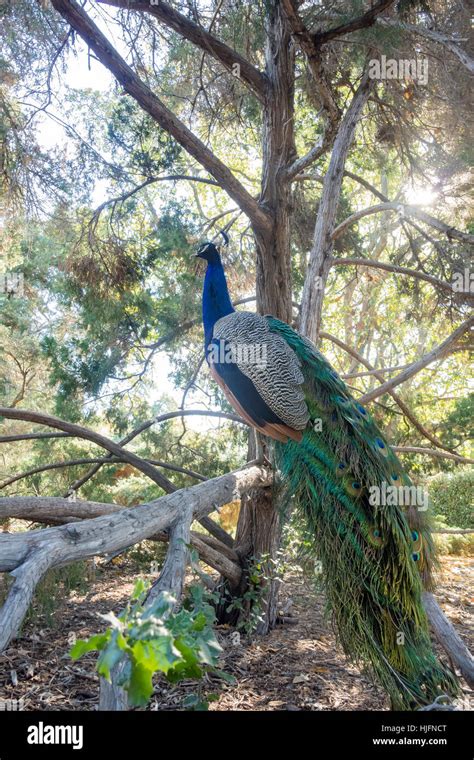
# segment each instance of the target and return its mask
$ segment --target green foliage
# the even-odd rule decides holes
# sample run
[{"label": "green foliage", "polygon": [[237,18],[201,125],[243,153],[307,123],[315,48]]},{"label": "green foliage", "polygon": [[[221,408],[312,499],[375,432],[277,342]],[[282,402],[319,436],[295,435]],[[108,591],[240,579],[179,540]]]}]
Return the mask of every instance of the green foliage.
[{"label": "green foliage", "polygon": [[[433,537],[437,552],[440,555],[469,556],[474,556],[474,534],[447,534],[435,533]],[[448,525],[445,518],[441,515],[435,517],[433,521],[433,526],[434,530],[451,529],[458,526]]]},{"label": "green foliage", "polygon": [[474,392],[454,402],[454,406],[440,425],[440,438],[446,445],[452,448],[458,447],[462,441],[474,441]]},{"label": "green foliage", "polygon": [[283,570],[280,558],[282,554],[278,551],[276,557],[272,557],[268,554],[263,554],[258,557],[250,557],[246,572],[247,588],[241,596],[233,596],[231,601],[226,608],[227,613],[238,612],[236,628],[248,636],[252,635],[257,629],[259,623],[263,622],[264,604],[264,591],[266,586],[273,581],[282,577]]},{"label": "green foliage", "polygon": [[158,128],[155,121],[139,107],[137,103],[131,98],[121,98],[112,105],[112,110],[106,128],[107,137],[117,152],[116,158],[129,167],[130,171],[138,172],[146,176],[156,176],[161,170],[173,167],[181,152],[181,146],[163,130]]},{"label": "green foliage", "polygon": [[320,560],[315,556],[314,545],[314,536],[308,528],[306,521],[295,510],[284,523],[282,533],[282,545],[285,561],[285,566],[293,572],[301,573],[304,577],[305,583],[311,583],[315,589],[321,590],[321,585]]},{"label": "green foliage", "polygon": [[443,517],[449,527],[469,529],[474,527],[474,471],[470,469],[452,473],[440,474],[429,479],[427,484],[430,498],[430,504],[433,514],[437,517]]},{"label": "green foliage", "polygon": [[[110,681],[110,670],[123,659],[124,665],[120,683],[127,691],[130,706],[145,706],[153,693],[153,676],[157,673],[162,673],[171,684],[185,679],[201,680],[206,673],[211,672],[229,681],[229,676],[217,668],[219,654],[221,650],[212,628],[215,619],[213,609],[207,601],[203,589],[198,586],[192,587],[180,611],[174,611],[176,600],[169,594],[162,594],[150,607],[142,608],[150,585],[138,580],[129,604],[118,617],[111,613],[102,617],[111,624],[104,633],[76,642],[70,653],[74,660],[89,652],[100,651],[96,671]],[[205,709],[205,702],[200,695],[197,699],[188,700],[187,706],[193,709]]]}]

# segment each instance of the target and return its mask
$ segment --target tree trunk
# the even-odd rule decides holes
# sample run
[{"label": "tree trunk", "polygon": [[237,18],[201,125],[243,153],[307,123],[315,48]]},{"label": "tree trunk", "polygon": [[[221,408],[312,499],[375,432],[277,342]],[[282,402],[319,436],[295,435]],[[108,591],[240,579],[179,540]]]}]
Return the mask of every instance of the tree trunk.
[{"label": "tree trunk", "polygon": [[312,247],[309,258],[307,274],[303,291],[299,330],[317,344],[321,325],[322,308],[327,280],[329,274],[334,243],[332,235],[335,225],[341,190],[346,158],[363,108],[367,101],[372,83],[366,72],[338,129],[328,169],[324,179],[322,193],[316,222]]},{"label": "tree trunk", "polygon": [[[292,287],[290,242],[291,214],[291,183],[283,179],[284,169],[296,159],[294,136],[294,51],[290,33],[279,2],[271,2],[266,21],[266,72],[268,84],[264,106],[262,143],[263,165],[260,204],[271,214],[273,221],[270,231],[265,233],[255,228],[257,274],[256,278],[257,310],[263,314],[271,314],[291,324],[292,318]],[[273,503],[271,489],[253,489],[251,494],[242,501],[234,548],[240,557],[244,571],[239,588],[232,590],[231,595],[240,596],[248,589],[248,566],[263,556],[274,559],[281,540],[281,523],[278,510]],[[258,633],[265,634],[274,627],[277,616],[278,582],[270,577],[261,592],[262,619],[257,628]],[[225,584],[226,604],[222,604],[220,618],[235,622],[235,615],[230,616],[225,612],[229,599],[229,587]],[[254,435],[251,431],[249,441],[249,459],[254,459],[256,450]]]}]

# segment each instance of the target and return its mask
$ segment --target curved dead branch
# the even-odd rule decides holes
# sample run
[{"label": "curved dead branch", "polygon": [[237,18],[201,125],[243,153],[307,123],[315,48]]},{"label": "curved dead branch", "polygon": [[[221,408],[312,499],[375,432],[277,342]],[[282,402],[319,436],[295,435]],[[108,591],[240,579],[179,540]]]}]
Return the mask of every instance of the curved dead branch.
[{"label": "curved dead branch", "polygon": [[376,260],[347,257],[345,258],[333,258],[331,262],[332,266],[344,265],[351,266],[358,266],[381,269],[385,271],[401,274],[428,282],[436,288],[450,293],[451,295],[456,292],[453,286],[449,283],[418,270],[414,270],[404,267]]},{"label": "curved dead branch", "polygon": [[471,74],[474,73],[474,60],[460,45],[461,40],[457,38],[449,36],[433,29],[430,29],[424,26],[407,23],[394,19],[384,18],[376,21],[382,25],[389,26],[404,30],[429,40],[449,50],[463,65]]},{"label": "curved dead branch", "polygon": [[174,491],[174,484],[157,471],[155,467],[140,457],[128,451],[108,438],[96,432],[73,423],[70,423],[50,415],[30,410],[18,409],[13,409],[6,407],[0,407],[0,417],[32,422],[38,424],[48,426],[90,441],[95,444],[124,460],[146,475],[166,492]]},{"label": "curved dead branch", "polygon": [[[170,527],[188,508],[192,510],[193,519],[199,519],[220,506],[240,498],[242,494],[253,488],[270,485],[272,478],[270,472],[261,466],[252,465],[241,470],[221,476],[189,488],[179,490],[148,503],[130,509],[117,509],[109,514],[60,526],[20,533],[0,535],[0,572],[8,572],[14,575],[15,580],[0,613],[0,652],[4,649],[16,634],[30,604],[36,585],[49,568],[64,565],[91,557],[115,552],[139,542]],[[10,499],[0,499],[0,505],[8,506]],[[104,505],[110,510],[113,505]],[[72,511],[75,505],[69,504]]]}]

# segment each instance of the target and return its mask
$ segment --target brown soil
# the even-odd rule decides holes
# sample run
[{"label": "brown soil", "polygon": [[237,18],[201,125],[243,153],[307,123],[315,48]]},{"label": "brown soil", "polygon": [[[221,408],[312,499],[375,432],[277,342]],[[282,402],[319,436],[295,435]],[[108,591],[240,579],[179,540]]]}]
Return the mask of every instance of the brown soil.
[{"label": "brown soil", "polygon": [[[294,621],[277,627],[268,637],[239,638],[232,629],[221,626],[217,632],[223,650],[221,668],[234,676],[236,681],[232,686],[213,676],[203,684],[203,693],[217,693],[218,699],[210,705],[210,710],[366,710],[389,709],[388,701],[383,692],[348,662],[337,645],[330,625],[323,617],[323,600],[299,575],[285,578],[280,600],[286,617]],[[54,627],[42,627],[41,619],[25,624],[21,636],[0,658],[0,700],[21,699],[25,710],[97,710],[98,688],[94,654],[89,654],[74,663],[68,655],[72,635],[82,639],[103,629],[105,624],[96,614],[121,610],[133,589],[136,570],[109,565],[96,579],[87,594],[72,593],[56,613]],[[472,645],[472,621],[473,601],[467,593],[472,563],[465,557],[442,557],[442,569],[437,596],[439,602],[467,645]],[[162,679],[157,679],[156,688],[148,710],[179,710],[184,695],[197,692],[195,683],[185,682],[173,687]],[[459,704],[465,709],[472,709],[471,692],[463,681],[464,694]]]}]

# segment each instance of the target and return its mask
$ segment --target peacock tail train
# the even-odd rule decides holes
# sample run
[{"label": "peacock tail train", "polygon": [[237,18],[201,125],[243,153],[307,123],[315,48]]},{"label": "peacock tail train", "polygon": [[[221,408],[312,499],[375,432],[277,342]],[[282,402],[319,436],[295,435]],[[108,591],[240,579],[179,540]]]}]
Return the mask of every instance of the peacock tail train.
[{"label": "peacock tail train", "polygon": [[[208,261],[203,292],[203,317],[206,357],[211,373],[233,407],[250,425],[275,441],[275,461],[284,501],[295,506],[308,529],[317,559],[321,561],[327,604],[343,649],[352,660],[369,668],[388,693],[394,709],[414,709],[432,702],[443,693],[454,697],[458,690],[455,675],[438,661],[433,649],[422,603],[423,588],[431,589],[434,552],[423,501],[394,453],[366,409],[352,397],[343,381],[313,344],[277,318],[235,310],[232,305],[220,256],[215,244],[205,242],[196,255]],[[258,361],[249,361],[245,349],[258,349]]]},{"label": "peacock tail train", "polygon": [[[328,609],[332,615],[341,645],[351,659],[369,668],[391,697],[393,709],[413,709],[430,703],[441,694],[455,695],[458,690],[455,675],[439,662],[433,650],[422,602],[423,589],[431,589],[434,552],[428,524],[421,505],[400,506],[404,493],[413,501],[412,483],[366,409],[352,398],[345,384],[318,350],[286,324],[272,317],[267,317],[270,331],[282,336],[298,357],[304,378],[303,388],[310,419],[301,441],[275,442],[275,457],[285,490],[314,537],[314,550],[323,567],[323,577]],[[377,499],[372,495],[392,493],[396,498]]]}]

